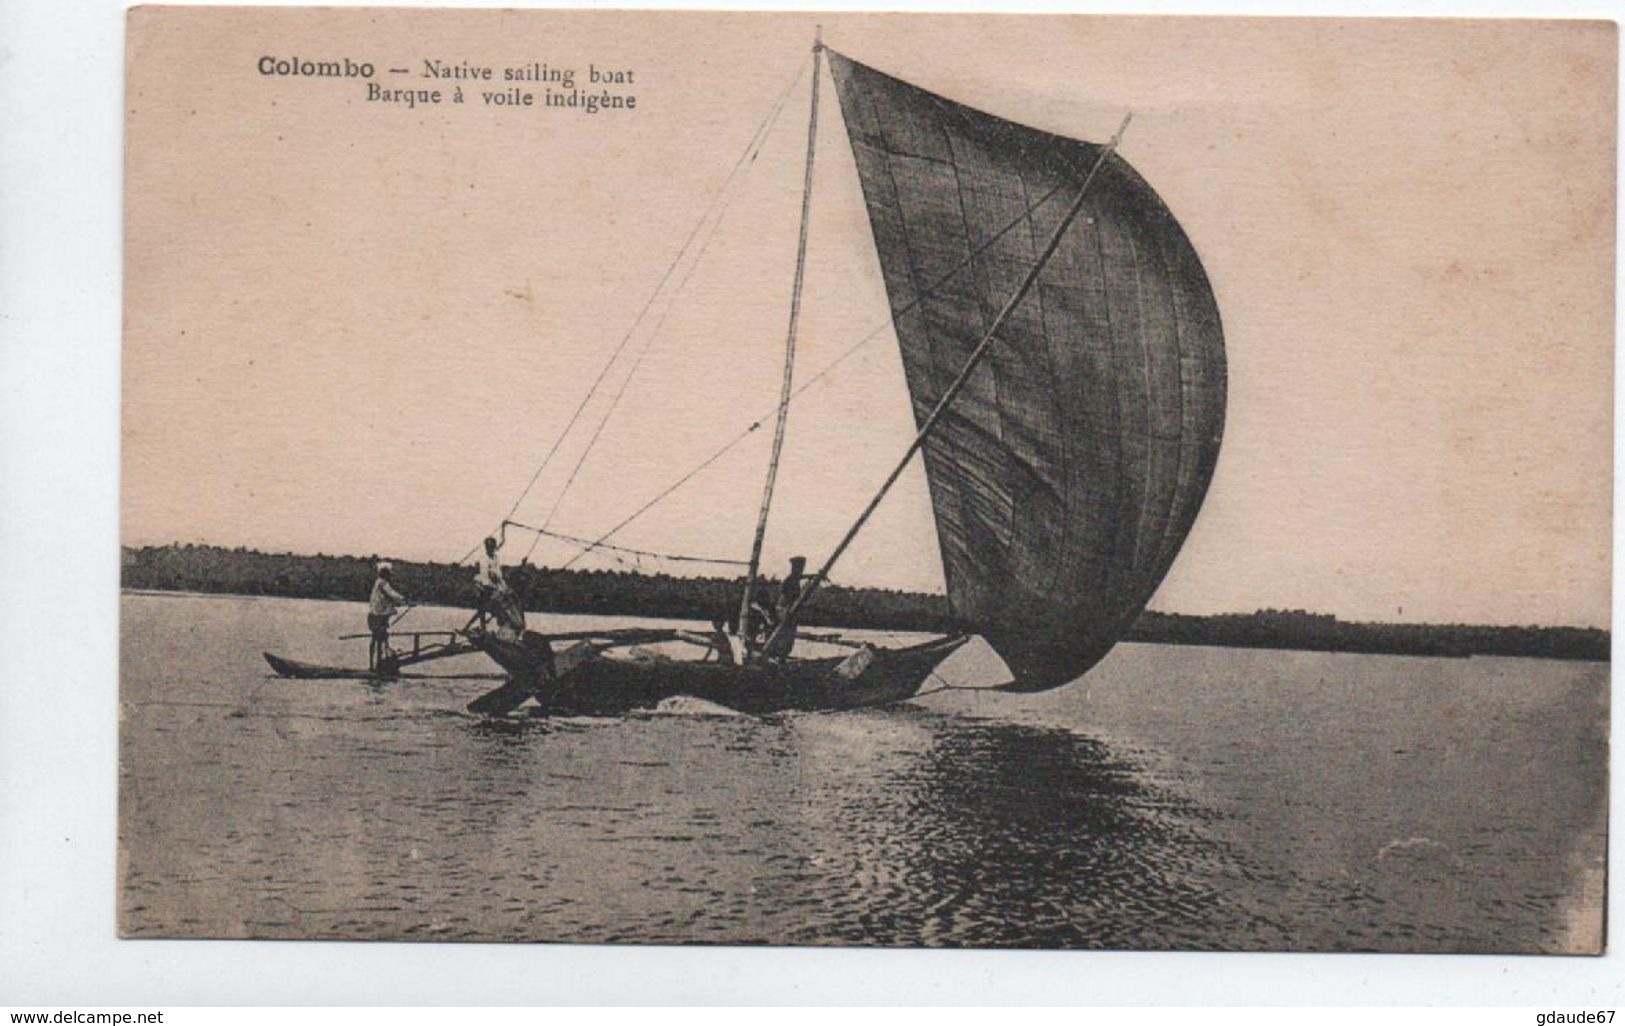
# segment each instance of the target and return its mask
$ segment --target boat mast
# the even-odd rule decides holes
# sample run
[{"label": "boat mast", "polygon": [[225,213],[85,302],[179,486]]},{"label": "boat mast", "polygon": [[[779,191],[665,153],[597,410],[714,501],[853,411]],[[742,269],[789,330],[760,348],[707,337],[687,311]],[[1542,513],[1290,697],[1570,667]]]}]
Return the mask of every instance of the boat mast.
[{"label": "boat mast", "polygon": [[823,52],[820,26],[814,34],[810,118],[807,142],[797,255],[785,349],[785,360],[774,437],[739,615],[739,638],[750,638],[750,614],[751,600],[760,568],[760,560],[787,423],[787,418],[792,392],[795,349],[803,288],[819,107],[819,74]]},{"label": "boat mast", "polygon": [[[942,395],[910,445],[868,504],[787,612],[784,621],[789,623],[802,606],[813,595],[916,454],[921,449],[949,406],[964,388],[973,372],[990,350],[1004,324],[1026,296],[1082,209],[1090,188],[1098,173],[1117,147],[1132,118],[1132,114],[1126,116],[1116,133],[1101,151],[1081,185],[1075,198],[1039,256],[1021,283],[1000,311],[949,387]],[[766,642],[770,646],[782,628],[782,624]]]}]

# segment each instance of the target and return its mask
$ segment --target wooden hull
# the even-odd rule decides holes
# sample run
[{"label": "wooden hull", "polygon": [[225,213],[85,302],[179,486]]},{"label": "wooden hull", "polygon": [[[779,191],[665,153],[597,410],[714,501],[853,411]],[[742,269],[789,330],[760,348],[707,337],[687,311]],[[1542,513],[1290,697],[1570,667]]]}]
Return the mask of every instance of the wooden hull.
[{"label": "wooden hull", "polygon": [[558,653],[557,679],[548,680],[539,636],[529,635],[524,645],[483,637],[476,644],[513,675],[516,683],[529,681],[541,715],[613,715],[636,709],[651,708],[669,697],[689,696],[749,714],[848,709],[896,703],[915,696],[941,662],[968,639],[963,636],[948,637],[901,649],[863,648],[848,656],[795,660],[742,667],[714,662],[624,658],[614,658],[586,645]]}]

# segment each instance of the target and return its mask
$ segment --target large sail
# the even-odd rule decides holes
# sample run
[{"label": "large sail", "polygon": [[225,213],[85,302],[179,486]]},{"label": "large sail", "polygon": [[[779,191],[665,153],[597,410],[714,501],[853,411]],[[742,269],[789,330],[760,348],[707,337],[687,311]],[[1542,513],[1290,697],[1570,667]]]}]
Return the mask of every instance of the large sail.
[{"label": "large sail", "polygon": [[[1213,472],[1223,428],[1226,372],[1220,319],[1209,282],[1187,237],[1154,190],[1115,154],[1100,167],[1082,208],[1026,298],[1007,320],[991,350],[925,442],[924,455],[951,607],[957,617],[989,641],[1013,671],[1016,690],[1042,690],[1072,681],[1096,663],[1135,620],[1165,575],[1195,518]],[[1048,134],[960,105],[831,52],[832,73],[858,169],[893,313],[916,419],[922,424],[1036,261],[1102,152],[1098,145]]]}]

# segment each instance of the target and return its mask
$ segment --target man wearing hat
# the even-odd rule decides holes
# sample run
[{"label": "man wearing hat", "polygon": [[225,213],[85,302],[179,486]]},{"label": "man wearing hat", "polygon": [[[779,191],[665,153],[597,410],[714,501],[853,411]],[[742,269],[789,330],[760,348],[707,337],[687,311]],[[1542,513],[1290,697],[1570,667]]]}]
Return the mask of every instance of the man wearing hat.
[{"label": "man wearing hat", "polygon": [[368,626],[372,636],[369,653],[369,668],[377,671],[396,656],[388,642],[388,633],[393,619],[399,608],[405,604],[405,598],[391,585],[392,567],[388,561],[378,563],[369,603]]},{"label": "man wearing hat", "polygon": [[482,551],[477,558],[474,573],[477,600],[474,621],[483,627],[494,610],[499,598],[506,589],[500,555],[500,547],[505,538],[505,523],[502,532],[502,540],[495,536],[485,538]]}]

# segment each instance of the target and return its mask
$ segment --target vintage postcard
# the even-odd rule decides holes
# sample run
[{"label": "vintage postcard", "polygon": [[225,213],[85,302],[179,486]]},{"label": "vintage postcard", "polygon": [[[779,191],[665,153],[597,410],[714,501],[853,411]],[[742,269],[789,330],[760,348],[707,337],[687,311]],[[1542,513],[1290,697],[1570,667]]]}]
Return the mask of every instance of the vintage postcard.
[{"label": "vintage postcard", "polygon": [[139,7],[128,14],[119,929],[126,938],[294,938],[1068,948],[1597,953],[1605,938],[1617,34],[1602,22]]}]

